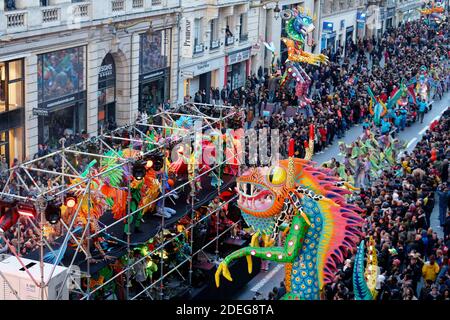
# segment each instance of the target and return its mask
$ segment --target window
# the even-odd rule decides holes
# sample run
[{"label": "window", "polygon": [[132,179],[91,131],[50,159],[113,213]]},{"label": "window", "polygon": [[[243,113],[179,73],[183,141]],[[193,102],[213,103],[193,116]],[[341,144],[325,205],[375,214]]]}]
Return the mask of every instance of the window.
[{"label": "window", "polygon": [[211,49],[214,49],[219,47],[219,32],[218,19],[212,19],[210,22],[210,37],[211,41],[210,45]]},{"label": "window", "polygon": [[240,40],[243,41],[247,40],[248,38],[248,17],[247,13],[245,13],[240,15]]},{"label": "window", "polygon": [[203,35],[202,28],[203,18],[196,18],[194,21],[194,44],[195,46],[199,45],[203,43],[202,38],[202,33]]},{"label": "window", "polygon": [[23,59],[6,62],[0,63],[0,113],[24,107],[24,98],[23,67]]},{"label": "window", "polygon": [[211,34],[211,38],[212,40],[216,40],[220,37],[219,36],[218,19],[212,19],[211,22],[211,30],[210,28]]},{"label": "window", "polygon": [[14,159],[18,159],[20,162],[23,158],[24,152],[24,132],[23,127],[14,128],[4,131],[0,132],[0,158],[5,158],[9,168],[12,164]]}]

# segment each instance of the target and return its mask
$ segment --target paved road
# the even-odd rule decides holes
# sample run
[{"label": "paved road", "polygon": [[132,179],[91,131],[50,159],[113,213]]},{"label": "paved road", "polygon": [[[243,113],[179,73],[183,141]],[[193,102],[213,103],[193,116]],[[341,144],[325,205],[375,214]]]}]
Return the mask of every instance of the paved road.
[{"label": "paved road", "polygon": [[[264,271],[259,274],[235,297],[238,300],[249,300],[253,298],[256,291],[261,293],[264,298],[267,299],[268,293],[284,279],[284,269],[283,265],[277,265],[272,263],[269,272]],[[408,151],[412,151],[425,132],[433,121],[437,120],[450,104],[450,92],[445,94],[441,100],[433,103],[433,108],[425,116],[423,124],[417,122],[403,131],[401,131],[399,135],[401,139],[408,142]],[[343,161],[343,156],[339,155],[338,140],[334,140],[336,141],[327,149],[323,153],[317,154],[312,159],[320,164],[330,160],[333,156],[339,161]],[[341,140],[348,144],[356,140],[357,137],[362,134],[362,126],[356,126],[351,128]],[[439,226],[438,209],[437,201],[436,205],[432,214],[431,219],[432,228],[437,232],[439,237],[443,237],[443,229]]]}]

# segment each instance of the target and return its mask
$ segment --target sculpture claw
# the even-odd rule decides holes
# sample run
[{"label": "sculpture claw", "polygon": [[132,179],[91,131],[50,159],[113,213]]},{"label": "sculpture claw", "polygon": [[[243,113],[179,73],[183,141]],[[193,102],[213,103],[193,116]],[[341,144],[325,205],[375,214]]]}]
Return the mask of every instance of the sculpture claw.
[{"label": "sculpture claw", "polygon": [[265,235],[263,236],[264,246],[265,247],[272,247],[274,245],[275,241],[275,239],[271,239],[269,236]]},{"label": "sculpture claw", "polygon": [[249,255],[247,256],[246,256],[248,268],[248,273],[251,274],[252,272],[252,265],[253,267],[252,261],[252,257],[253,256]]},{"label": "sculpture claw", "polygon": [[223,275],[227,280],[232,281],[233,281],[227,265],[224,261],[222,261],[219,266],[215,274],[215,277],[216,287],[219,287],[220,285],[220,276]]},{"label": "sculpture claw", "polygon": [[251,241],[250,246],[255,247],[259,247],[259,237],[260,233],[259,232],[255,232],[257,233],[254,233],[251,239]]}]

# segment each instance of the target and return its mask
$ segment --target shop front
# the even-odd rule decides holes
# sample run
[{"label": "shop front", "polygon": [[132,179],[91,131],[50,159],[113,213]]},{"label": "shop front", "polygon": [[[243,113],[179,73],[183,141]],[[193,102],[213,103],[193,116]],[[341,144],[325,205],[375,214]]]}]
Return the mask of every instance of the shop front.
[{"label": "shop front", "polygon": [[347,50],[349,46],[353,43],[354,27],[355,26],[351,26],[346,28],[345,45],[345,50]]},{"label": "shop front", "polygon": [[322,25],[321,46],[321,51],[328,49],[330,49],[333,53],[335,49],[336,34],[336,31],[334,31],[334,22],[324,21]]},{"label": "shop front", "polygon": [[394,27],[395,26],[394,22],[395,16],[395,12],[396,8],[394,7],[389,7],[391,8],[387,8],[386,19],[386,29],[389,29]]},{"label": "shop front", "polygon": [[416,20],[420,18],[420,13],[419,9],[421,8],[421,3],[412,3],[402,8],[399,13],[399,22],[406,23],[406,22],[410,22]]},{"label": "shop front", "polygon": [[146,33],[141,35],[140,40],[140,66],[139,89],[139,111],[145,111],[149,114],[156,114],[159,107],[168,101],[170,90],[170,68],[171,36],[171,29],[166,29],[155,31],[150,34]]},{"label": "shop front", "polygon": [[206,98],[207,102],[212,102],[212,97],[210,97],[210,87],[222,89],[221,88],[220,80],[224,77],[223,73],[224,59],[223,55],[222,57],[198,63],[192,66],[187,67],[183,68],[181,72],[183,76],[184,80],[184,89],[183,96],[188,96],[194,97],[196,92],[200,91],[205,90],[206,94]]},{"label": "shop front", "polygon": [[25,144],[24,143],[24,59],[18,59],[16,60],[0,62],[0,157],[5,158],[7,163],[11,165],[14,159],[23,160]]},{"label": "shop front", "polygon": [[226,85],[229,85],[232,90],[245,86],[246,78],[249,73],[250,67],[251,47],[249,47],[235,52],[231,53],[226,57],[225,61],[225,65]]},{"label": "shop front", "polygon": [[367,15],[366,13],[362,11],[358,11],[357,14],[357,38],[358,40],[364,38],[365,34],[366,17]]},{"label": "shop front", "polygon": [[103,60],[102,64],[99,71],[98,80],[98,121],[99,131],[102,127],[106,129],[116,123],[116,73],[115,62],[113,57],[109,52]]},{"label": "shop front", "polygon": [[86,130],[87,125],[86,102],[86,46],[70,48],[38,55],[38,108],[33,109],[33,114],[38,117],[38,142],[41,144],[47,144],[54,147],[59,147],[59,139],[64,136],[81,133]]}]

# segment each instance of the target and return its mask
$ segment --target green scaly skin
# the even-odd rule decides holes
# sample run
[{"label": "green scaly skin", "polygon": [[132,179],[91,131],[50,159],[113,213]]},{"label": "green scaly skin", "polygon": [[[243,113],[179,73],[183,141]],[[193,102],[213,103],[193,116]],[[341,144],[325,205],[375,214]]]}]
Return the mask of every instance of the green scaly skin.
[{"label": "green scaly skin", "polygon": [[[297,255],[294,253],[299,251],[303,243],[303,241],[308,230],[309,226],[303,217],[299,215],[293,217],[292,225],[298,225],[300,229],[291,228],[286,238],[284,247],[272,247],[268,248],[254,247],[248,247],[240,249],[227,256],[224,260],[227,265],[232,261],[241,257],[250,255],[259,258],[270,261],[285,263],[293,263]],[[292,245],[288,244],[292,243]]]},{"label": "green scaly skin", "polygon": [[[245,248],[240,249],[232,253],[225,258],[222,263],[227,267],[234,260],[245,256],[249,259],[248,257],[255,257],[270,261],[281,263],[293,263],[297,257],[309,228],[309,225],[303,216],[302,217],[297,210],[297,214],[293,217],[291,225],[285,241],[284,247],[271,247],[267,248],[255,247],[250,246]],[[282,299],[295,299],[292,294],[286,294]],[[249,261],[249,274],[252,270],[251,264]]]}]

